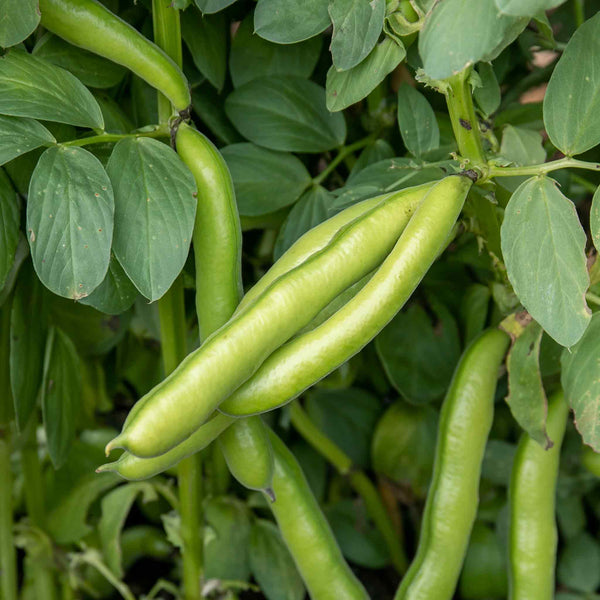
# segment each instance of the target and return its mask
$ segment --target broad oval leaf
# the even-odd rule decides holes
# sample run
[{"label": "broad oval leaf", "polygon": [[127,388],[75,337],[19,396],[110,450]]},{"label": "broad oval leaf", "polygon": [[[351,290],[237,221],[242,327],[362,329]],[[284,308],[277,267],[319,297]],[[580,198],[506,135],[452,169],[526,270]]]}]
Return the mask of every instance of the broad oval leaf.
[{"label": "broad oval leaf", "polygon": [[248,17],[241,24],[232,40],[229,66],[231,77],[234,87],[238,87],[256,78],[272,75],[310,77],[316,65],[321,49],[321,38],[317,37],[295,44],[284,45],[272,43],[254,34],[252,17]]},{"label": "broad oval leaf", "polygon": [[333,149],[343,144],[346,136],[346,127],[343,115],[330,114],[325,104],[325,90],[312,81],[297,77],[271,76],[253,80],[236,89],[228,96],[225,106],[227,115],[239,131],[249,140],[257,144],[274,150],[317,153]]},{"label": "broad oval leaf", "polygon": [[597,117],[600,110],[600,12],[594,16],[576,30],[552,73],[544,99],[543,107],[545,128],[553,144],[567,156],[579,154],[595,146],[600,143],[600,121]]},{"label": "broad oval leaf", "polygon": [[563,4],[566,0],[495,0],[496,5],[500,11],[504,14],[515,16],[532,17]]},{"label": "broad oval leaf", "polygon": [[521,303],[546,332],[560,344],[569,347],[580,339],[589,323],[590,313],[585,300],[585,293],[589,284],[585,252],[586,236],[579,222],[574,205],[559,190],[554,181],[546,177],[535,177],[524,182],[513,194],[506,208],[501,231],[502,252],[505,260],[509,279]]},{"label": "broad oval leaf", "polygon": [[282,44],[289,44],[303,41],[317,35],[325,30],[330,24],[328,9],[329,0],[284,0],[258,0],[254,16],[255,32],[266,40]]},{"label": "broad oval leaf", "polygon": [[71,444],[74,440],[77,420],[81,405],[81,365],[74,344],[64,332],[58,328],[53,327],[49,332],[44,359],[44,370],[42,390],[42,408],[44,427],[46,434],[48,451],[55,469],[59,468],[68,457]]},{"label": "broad oval leaf", "polygon": [[445,0],[436,4],[428,16],[419,37],[419,53],[423,61],[423,67],[426,75],[433,79],[445,79],[480,61],[491,61],[518,36],[528,23],[529,19],[502,15],[493,0]]},{"label": "broad oval leaf", "polygon": [[394,70],[407,54],[404,46],[391,38],[386,37],[383,41],[377,44],[366,58],[359,64],[350,70],[338,72],[333,65],[327,73],[326,88],[326,97],[327,107],[331,112],[339,111],[365,98],[390,72]]},{"label": "broad oval leaf", "polygon": [[32,175],[29,188],[27,208],[27,231],[35,270],[45,286],[56,294],[67,298],[80,299],[90,294],[104,278],[108,268],[113,230],[114,203],[111,183],[99,160],[83,148],[62,146],[50,148],[43,153]]},{"label": "broad oval leaf", "polygon": [[585,443],[593,448],[596,452],[600,452],[600,313],[594,313],[589,326],[579,342],[572,348],[563,350],[561,361],[562,368],[561,381],[567,400],[575,415],[575,424]]},{"label": "broad oval leaf", "polygon": [[19,238],[20,224],[20,215],[19,198],[4,170],[0,168],[0,289],[2,288],[11,270],[14,260]]},{"label": "broad oval leaf", "polygon": [[151,138],[128,138],[117,143],[107,165],[107,171],[113,184],[115,196],[115,230],[113,246],[114,253],[128,276],[141,293],[151,301],[157,300],[166,292],[183,267],[189,251],[196,209],[196,185],[191,174],[177,155],[169,146]]},{"label": "broad oval leaf", "polygon": [[32,119],[0,115],[0,166],[5,163],[43,145],[53,143],[56,141],[53,135],[40,123]]},{"label": "broad oval leaf", "polygon": [[239,212],[244,216],[256,216],[271,213],[296,201],[311,182],[311,177],[303,163],[296,157],[290,154],[271,151],[248,143],[229,145],[223,149],[222,153],[227,163],[233,179]]},{"label": "broad oval leaf", "polygon": [[102,129],[104,125],[101,110],[91,93],[75,76],[63,69],[18,49],[13,49],[0,58],[0,114],[27,117],[70,124],[83,127]]},{"label": "broad oval leaf", "polygon": [[118,84],[126,74],[125,68],[104,58],[68,43],[57,36],[47,33],[35,46],[33,53],[36,57],[43,59],[68,71],[86,85],[95,88],[109,88]]},{"label": "broad oval leaf", "polygon": [[398,90],[398,107],[397,111],[399,128],[404,143],[409,152],[416,156],[420,156],[428,151],[438,149],[440,140],[439,129],[433,109],[425,97],[418,91],[404,82]]},{"label": "broad oval leaf", "polygon": [[369,2],[362,0],[332,0],[329,5],[329,12],[333,26],[333,33],[330,48],[332,56],[333,64],[337,70],[341,71],[350,69],[360,63],[373,49],[382,31],[386,7],[386,2],[382,0],[373,0]]},{"label": "broad oval leaf", "polygon": [[0,0],[0,47],[7,48],[18,44],[27,38],[37,27],[40,20],[40,16],[38,0]]},{"label": "broad oval leaf", "polygon": [[514,164],[519,166],[543,163],[546,159],[546,153],[543,147],[543,141],[542,137],[538,131],[533,130],[522,127],[515,127],[511,125],[506,125],[503,131],[501,147],[500,148],[500,156]]},{"label": "broad oval leaf", "polygon": [[205,14],[213,14],[222,10],[229,6],[238,0],[195,0],[195,3],[200,10]]}]

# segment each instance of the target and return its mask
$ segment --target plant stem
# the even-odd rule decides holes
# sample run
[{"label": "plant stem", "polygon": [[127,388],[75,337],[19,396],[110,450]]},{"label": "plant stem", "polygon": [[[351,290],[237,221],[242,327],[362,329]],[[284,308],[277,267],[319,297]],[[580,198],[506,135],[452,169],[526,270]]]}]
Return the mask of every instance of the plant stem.
[{"label": "plant stem", "polygon": [[0,592],[3,600],[17,600],[17,577],[16,554],[12,533],[13,523],[12,498],[13,482],[10,461],[10,439],[8,427],[0,426],[0,547]]},{"label": "plant stem", "polygon": [[290,413],[291,423],[307,442],[311,445],[333,465],[340,474],[348,477],[349,482],[353,488],[362,498],[366,509],[385,541],[394,567],[402,574],[407,570],[407,558],[403,548],[396,535],[394,525],[372,481],[359,469],[353,465],[351,460],[336,444],[320,431],[297,401],[292,403]]},{"label": "plant stem", "polygon": [[456,139],[460,155],[471,163],[468,167],[477,167],[485,162],[478,121],[475,112],[470,88],[469,79],[470,70],[468,69],[446,80],[447,85],[444,91],[454,134]]},{"label": "plant stem", "polygon": [[142,132],[137,132],[126,134],[113,134],[105,133],[60,143],[65,146],[84,146],[93,144],[108,143],[114,143],[123,139],[132,138],[148,137],[152,138],[169,137],[169,132],[167,127],[161,125],[150,131]]},{"label": "plant stem", "polygon": [[587,300],[592,303],[600,306],[600,296],[598,296],[598,295],[588,291],[586,294],[586,300]]},{"label": "plant stem", "polygon": [[577,28],[583,24],[585,20],[585,0],[574,0],[573,10],[574,12],[575,23]]},{"label": "plant stem", "polygon": [[354,152],[365,147],[377,139],[376,134],[372,134],[347,146],[341,147],[337,155],[317,177],[313,178],[313,184],[318,185],[322,183],[336,168],[348,156]]},{"label": "plant stem", "polygon": [[561,159],[545,163],[534,165],[519,167],[502,167],[490,165],[485,170],[485,180],[494,177],[531,176],[542,175],[560,169],[570,168],[585,169],[595,171],[600,171],[600,163],[590,162],[567,157]]}]

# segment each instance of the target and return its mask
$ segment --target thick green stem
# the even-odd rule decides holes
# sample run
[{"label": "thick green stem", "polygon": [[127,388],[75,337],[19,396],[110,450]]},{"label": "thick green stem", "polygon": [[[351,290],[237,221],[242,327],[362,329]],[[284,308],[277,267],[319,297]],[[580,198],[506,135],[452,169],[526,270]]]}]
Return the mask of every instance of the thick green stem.
[{"label": "thick green stem", "polygon": [[2,600],[17,600],[17,578],[16,555],[12,532],[13,524],[12,495],[13,481],[10,463],[10,439],[8,429],[0,426],[0,554],[0,588]]},{"label": "thick green stem", "polygon": [[333,465],[340,474],[347,476],[349,482],[353,488],[362,498],[369,515],[380,532],[386,543],[394,566],[401,574],[407,571],[407,558],[403,547],[396,536],[394,525],[372,481],[360,470],[353,465],[351,460],[336,444],[320,431],[297,401],[291,404],[290,416],[292,424],[305,440]]},{"label": "thick green stem", "polygon": [[446,80],[447,86],[444,91],[453,129],[460,155],[465,159],[469,160],[469,167],[476,167],[485,161],[477,117],[476,118],[469,81],[470,70],[466,70]]},{"label": "thick green stem", "polygon": [[557,170],[569,168],[583,169],[595,171],[600,171],[600,163],[584,161],[567,157],[562,159],[540,164],[520,167],[510,167],[488,166],[485,170],[485,180],[495,177],[531,176],[542,175]]},{"label": "thick green stem", "polygon": [[580,27],[584,23],[585,19],[585,0],[574,0],[573,11],[574,9],[574,15],[576,27]]},{"label": "thick green stem", "polygon": [[167,138],[170,134],[166,126],[161,125],[150,131],[137,132],[126,134],[111,134],[107,133],[71,140],[66,142],[62,142],[62,145],[69,146],[82,146],[105,143],[115,143],[123,139],[147,137],[152,138]]}]

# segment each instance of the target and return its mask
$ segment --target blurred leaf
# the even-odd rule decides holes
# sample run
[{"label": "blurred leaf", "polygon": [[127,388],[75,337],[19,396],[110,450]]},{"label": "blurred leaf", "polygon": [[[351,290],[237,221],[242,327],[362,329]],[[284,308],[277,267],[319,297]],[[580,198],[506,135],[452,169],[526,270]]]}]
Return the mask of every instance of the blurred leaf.
[{"label": "blurred leaf", "polygon": [[38,26],[40,19],[38,0],[0,0],[0,15],[2,15],[0,22],[0,47],[6,48],[18,44],[27,38]]},{"label": "blurred leaf", "polygon": [[317,501],[322,502],[324,499],[327,486],[328,472],[328,465],[326,460],[315,449],[302,439],[298,439],[291,442],[288,446],[296,458],[300,466]]},{"label": "blurred leaf", "polygon": [[573,590],[590,593],[595,591],[600,584],[600,543],[586,531],[573,539],[569,541],[559,557],[557,572],[557,578],[560,583]]},{"label": "blurred leaf", "polygon": [[20,212],[19,199],[3,169],[0,168],[0,288],[3,287],[11,270],[14,261],[19,238],[20,224]]},{"label": "blurred leaf", "polygon": [[55,142],[54,136],[42,125],[38,122],[32,119],[22,118],[0,115],[0,166],[5,163],[34,149],[47,144]]},{"label": "blurred leaf", "polygon": [[590,231],[594,245],[598,251],[600,248],[600,187],[598,187],[593,195],[592,204],[590,212]]},{"label": "blurred leaf", "polygon": [[503,486],[508,488],[510,481],[514,458],[517,448],[515,444],[502,440],[491,439],[487,443],[483,460],[482,465],[481,477],[496,485]]},{"label": "blurred leaf", "polygon": [[439,129],[433,109],[425,97],[410,85],[403,83],[398,90],[398,107],[397,112],[399,128],[404,144],[411,154],[420,156],[439,147],[440,139]]},{"label": "blurred leaf", "polygon": [[194,0],[199,9],[205,14],[212,14],[220,11],[237,1],[235,0]]},{"label": "blurred leaf", "polygon": [[466,289],[461,306],[461,317],[464,342],[465,346],[477,336],[485,327],[489,310],[491,294],[489,288],[481,284],[472,284]]}]

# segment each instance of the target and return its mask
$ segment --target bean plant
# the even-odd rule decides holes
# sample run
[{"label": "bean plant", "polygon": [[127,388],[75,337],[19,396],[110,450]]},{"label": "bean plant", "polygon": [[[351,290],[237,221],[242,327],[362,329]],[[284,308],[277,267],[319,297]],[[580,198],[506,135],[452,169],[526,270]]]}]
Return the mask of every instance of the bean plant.
[{"label": "bean plant", "polygon": [[0,600],[174,599],[359,600],[599,600],[600,590],[600,191],[600,0],[0,0]]}]

